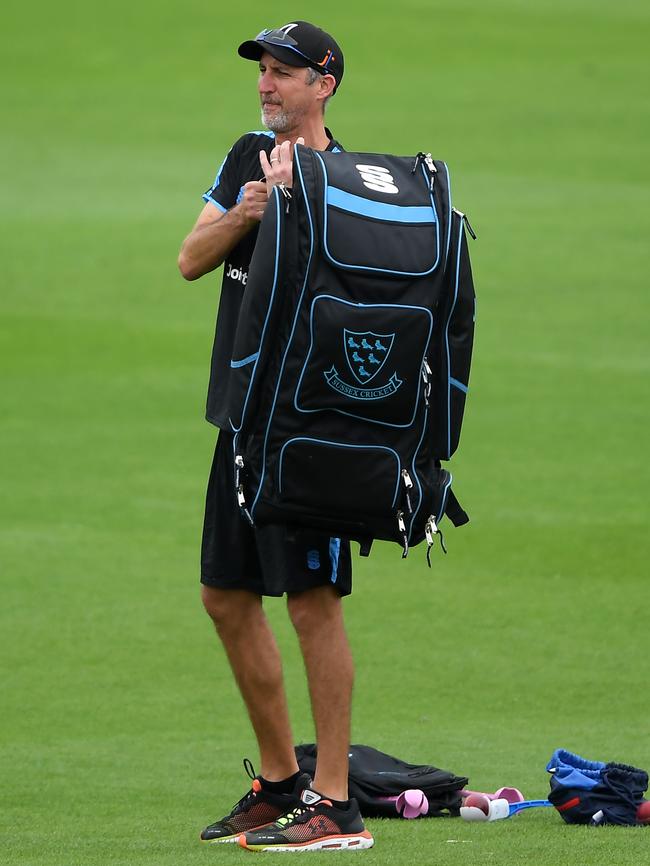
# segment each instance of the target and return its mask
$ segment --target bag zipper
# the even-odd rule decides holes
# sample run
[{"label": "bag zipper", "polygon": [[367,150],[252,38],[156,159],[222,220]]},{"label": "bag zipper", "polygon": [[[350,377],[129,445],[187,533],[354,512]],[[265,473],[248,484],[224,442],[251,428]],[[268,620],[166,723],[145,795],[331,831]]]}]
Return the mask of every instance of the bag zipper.
[{"label": "bag zipper", "polygon": [[244,494],[242,477],[245,467],[243,457],[240,455],[235,455],[235,486],[238,505],[242,513],[247,519],[252,527],[254,526],[254,522],[246,505],[245,494]]},{"label": "bag zipper", "polygon": [[431,568],[431,562],[430,555],[434,542],[435,535],[440,535],[440,544],[443,551],[446,555],[447,551],[444,542],[444,537],[441,531],[437,525],[435,515],[430,515],[425,524],[425,536],[427,543],[426,557],[429,568]]},{"label": "bag zipper", "polygon": [[413,175],[415,173],[420,163],[424,164],[429,174],[429,191],[433,193],[435,178],[437,173],[437,169],[430,153],[418,152],[414,160],[411,172]]},{"label": "bag zipper", "polygon": [[424,384],[424,393],[425,407],[429,408],[429,401],[431,390],[432,371],[425,356],[423,360],[421,373]]},{"label": "bag zipper", "polygon": [[410,491],[413,487],[413,482],[406,468],[403,468],[401,472],[402,479],[404,484],[406,502],[409,514],[412,514],[413,512],[410,496]]},{"label": "bag zipper", "polygon": [[283,183],[280,183],[276,185],[285,199],[285,213],[289,215],[292,197],[290,189]]},{"label": "bag zipper", "polygon": [[465,214],[454,207],[452,207],[452,211],[458,215],[462,221],[464,221],[469,233],[475,241],[477,237],[472,227],[466,214]]},{"label": "bag zipper", "polygon": [[404,518],[404,514],[402,510],[398,510],[396,514],[398,530],[402,537],[403,550],[402,559],[407,558],[409,549],[408,538]]}]

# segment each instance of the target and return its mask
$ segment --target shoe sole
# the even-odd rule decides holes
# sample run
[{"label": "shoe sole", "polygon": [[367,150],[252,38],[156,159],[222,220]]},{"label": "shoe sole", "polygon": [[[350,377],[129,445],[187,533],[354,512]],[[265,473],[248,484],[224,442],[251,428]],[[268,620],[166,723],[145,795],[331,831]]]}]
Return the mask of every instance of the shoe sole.
[{"label": "shoe sole", "polygon": [[303,843],[278,845],[252,844],[247,844],[244,833],[239,838],[239,845],[247,850],[258,852],[274,851],[279,852],[298,852],[328,850],[361,850],[371,848],[374,844],[374,839],[367,830],[360,834],[329,836]]},{"label": "shoe sole", "polygon": [[235,834],[229,836],[213,838],[214,839],[206,839],[200,838],[200,841],[204,844],[227,843],[237,843],[238,839],[241,834]]},{"label": "shoe sole", "polygon": [[[200,836],[200,841],[205,844],[226,843],[237,843],[242,834],[240,830],[237,833],[222,837],[216,837],[212,839],[204,839]],[[268,823],[251,828],[244,832],[256,832],[270,826],[274,822],[266,822]]]}]

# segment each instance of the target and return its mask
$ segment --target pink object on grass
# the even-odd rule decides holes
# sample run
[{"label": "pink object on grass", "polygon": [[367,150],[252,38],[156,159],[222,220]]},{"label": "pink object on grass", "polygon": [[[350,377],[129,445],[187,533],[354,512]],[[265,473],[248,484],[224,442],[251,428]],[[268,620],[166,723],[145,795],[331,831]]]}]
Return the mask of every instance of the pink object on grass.
[{"label": "pink object on grass", "polygon": [[397,798],[396,803],[396,808],[397,812],[407,819],[413,819],[427,814],[429,806],[428,800],[422,791],[418,789],[411,789],[401,793]]},{"label": "pink object on grass", "polygon": [[523,802],[526,799],[520,790],[512,787],[503,787],[498,789],[495,793],[480,792],[463,789],[459,792],[461,797],[464,799],[472,795],[482,795],[486,797],[490,800],[500,799],[504,799],[511,803]]}]

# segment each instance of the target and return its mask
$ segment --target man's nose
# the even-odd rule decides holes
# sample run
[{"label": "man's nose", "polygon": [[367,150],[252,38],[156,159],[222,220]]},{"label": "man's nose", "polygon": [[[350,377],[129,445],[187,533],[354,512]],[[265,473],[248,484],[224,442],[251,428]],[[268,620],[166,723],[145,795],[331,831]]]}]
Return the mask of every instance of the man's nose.
[{"label": "man's nose", "polygon": [[267,93],[272,92],[275,88],[272,77],[268,72],[270,71],[266,70],[260,73],[258,84],[258,89],[260,93]]}]

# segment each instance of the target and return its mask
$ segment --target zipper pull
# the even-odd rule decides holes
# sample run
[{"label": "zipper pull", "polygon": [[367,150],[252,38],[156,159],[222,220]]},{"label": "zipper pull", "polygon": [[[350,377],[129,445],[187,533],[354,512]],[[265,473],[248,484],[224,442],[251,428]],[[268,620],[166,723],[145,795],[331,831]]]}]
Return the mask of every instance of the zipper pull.
[{"label": "zipper pull", "polygon": [[429,184],[430,192],[433,193],[434,187],[435,177],[437,173],[437,169],[434,163],[430,152],[424,155],[424,162],[428,170],[430,175],[430,179]]},{"label": "zipper pull", "polygon": [[431,153],[426,153],[424,159],[425,164],[430,174],[430,192],[433,193],[435,178],[437,173],[437,169],[434,163],[432,158]]},{"label": "zipper pull", "polygon": [[409,515],[413,513],[409,492],[413,487],[413,482],[406,468],[401,471],[401,475],[404,483],[406,494],[406,499]]},{"label": "zipper pull", "polygon": [[404,519],[404,514],[402,510],[398,510],[396,514],[397,519],[398,529],[402,537],[403,550],[402,557],[403,559],[407,557],[409,548],[408,543],[408,537],[406,531],[406,527]]},{"label": "zipper pull", "polygon": [[290,189],[282,182],[277,185],[285,199],[285,213],[288,214],[290,209],[290,205],[292,197]]},{"label": "zipper pull", "polygon": [[235,485],[238,504],[242,513],[253,527],[254,523],[249,511],[246,506],[246,502],[241,475],[244,469],[244,461],[242,455],[236,455],[235,460]]},{"label": "zipper pull", "polygon": [[444,553],[446,554],[447,550],[445,546],[443,534],[437,525],[435,515],[430,515],[425,525],[425,536],[427,543],[427,550],[426,554],[427,558],[427,563],[430,569],[431,567],[431,561],[430,556],[432,547],[433,547],[435,535],[439,535],[441,547]]},{"label": "zipper pull", "polygon": [[473,240],[478,239],[471,225],[467,216],[456,208],[452,206],[452,211],[457,214],[460,218],[465,224]]},{"label": "zipper pull", "polygon": [[422,366],[422,377],[424,384],[424,392],[425,404],[428,408],[431,389],[431,385],[432,371],[425,357]]},{"label": "zipper pull", "polygon": [[244,463],[242,455],[235,455],[235,486],[237,490],[240,485],[240,473],[244,467]]},{"label": "zipper pull", "polygon": [[419,164],[427,156],[422,152],[418,152],[415,157],[411,171],[411,174],[415,174]]}]

